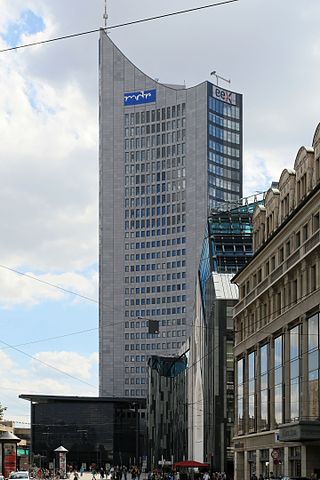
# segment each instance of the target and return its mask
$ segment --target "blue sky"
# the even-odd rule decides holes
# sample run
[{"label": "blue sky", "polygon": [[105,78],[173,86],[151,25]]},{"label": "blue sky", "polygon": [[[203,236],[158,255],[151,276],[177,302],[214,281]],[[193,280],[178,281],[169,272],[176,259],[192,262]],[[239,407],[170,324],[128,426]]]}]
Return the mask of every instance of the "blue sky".
[{"label": "blue sky", "polygon": [[4,39],[9,46],[14,46],[18,45],[21,41],[23,35],[30,35],[35,34],[44,30],[45,26],[44,19],[31,10],[27,9],[22,11],[19,18],[14,22],[9,23],[5,32],[1,33],[2,38]]}]

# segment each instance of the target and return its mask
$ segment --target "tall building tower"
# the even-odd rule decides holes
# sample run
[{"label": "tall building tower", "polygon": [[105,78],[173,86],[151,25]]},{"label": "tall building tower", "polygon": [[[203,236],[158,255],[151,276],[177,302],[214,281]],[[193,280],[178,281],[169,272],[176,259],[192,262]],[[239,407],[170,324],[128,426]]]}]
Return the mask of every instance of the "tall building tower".
[{"label": "tall building tower", "polygon": [[[196,272],[198,268],[208,210],[225,201],[236,201],[242,197],[242,96],[206,81],[194,87],[161,84],[144,74],[124,56],[105,33],[101,30],[100,47],[100,313],[99,325],[100,337],[100,396],[144,397],[147,389],[146,366],[149,355],[175,355],[186,340],[192,320]],[[148,321],[159,320],[159,334],[148,333]]]}]

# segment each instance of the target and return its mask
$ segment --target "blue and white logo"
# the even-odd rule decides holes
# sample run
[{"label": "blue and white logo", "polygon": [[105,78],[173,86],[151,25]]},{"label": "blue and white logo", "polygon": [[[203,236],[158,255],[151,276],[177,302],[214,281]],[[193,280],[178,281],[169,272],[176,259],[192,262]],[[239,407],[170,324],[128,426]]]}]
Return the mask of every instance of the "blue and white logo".
[{"label": "blue and white logo", "polygon": [[124,94],[124,106],[132,106],[156,102],[156,89],[152,89],[154,90],[142,90],[137,92],[125,93]]}]

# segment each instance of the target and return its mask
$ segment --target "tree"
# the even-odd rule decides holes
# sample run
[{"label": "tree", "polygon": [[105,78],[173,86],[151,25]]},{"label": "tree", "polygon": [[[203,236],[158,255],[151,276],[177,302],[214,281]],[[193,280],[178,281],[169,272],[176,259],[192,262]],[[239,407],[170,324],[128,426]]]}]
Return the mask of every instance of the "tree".
[{"label": "tree", "polygon": [[3,419],[4,412],[7,408],[2,406],[1,402],[0,404],[0,421],[4,420]]}]

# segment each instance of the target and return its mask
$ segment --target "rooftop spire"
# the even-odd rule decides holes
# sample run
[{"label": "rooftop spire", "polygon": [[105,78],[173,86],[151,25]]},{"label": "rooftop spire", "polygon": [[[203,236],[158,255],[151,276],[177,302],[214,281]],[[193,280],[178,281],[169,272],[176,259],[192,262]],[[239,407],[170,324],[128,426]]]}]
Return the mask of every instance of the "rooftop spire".
[{"label": "rooftop spire", "polygon": [[105,7],[103,16],[104,22],[104,28],[107,29],[108,18],[107,7],[107,0],[103,0],[105,1]]}]

